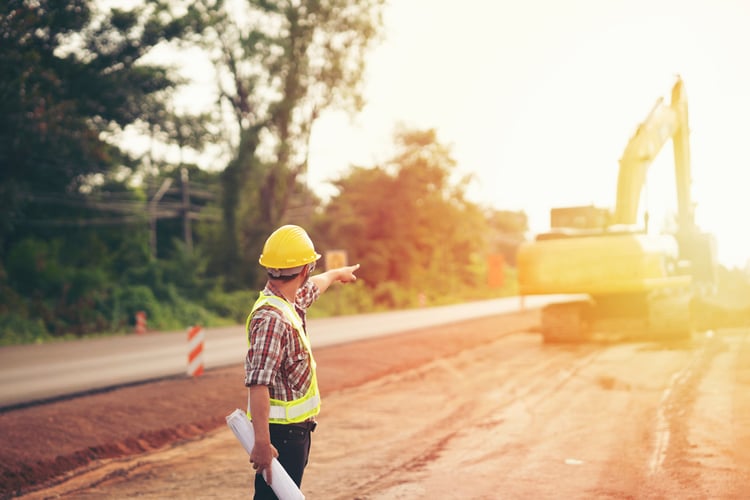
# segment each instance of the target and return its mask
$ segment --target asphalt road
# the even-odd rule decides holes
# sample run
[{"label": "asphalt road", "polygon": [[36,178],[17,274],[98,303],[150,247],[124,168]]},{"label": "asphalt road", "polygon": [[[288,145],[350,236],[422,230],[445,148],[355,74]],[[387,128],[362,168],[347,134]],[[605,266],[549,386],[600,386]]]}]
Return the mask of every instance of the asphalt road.
[{"label": "asphalt road", "polygon": [[[34,345],[9,346],[0,348],[0,410],[97,390],[172,376],[187,375],[187,330],[178,332],[152,333]],[[560,298],[559,297],[526,297],[523,304],[518,297],[503,298],[462,304],[382,313],[309,320],[308,330],[314,347],[320,347],[475,318],[518,311],[522,307],[535,308]],[[204,329],[205,338],[203,360],[206,369],[242,363],[246,349],[243,324],[234,326]]]}]

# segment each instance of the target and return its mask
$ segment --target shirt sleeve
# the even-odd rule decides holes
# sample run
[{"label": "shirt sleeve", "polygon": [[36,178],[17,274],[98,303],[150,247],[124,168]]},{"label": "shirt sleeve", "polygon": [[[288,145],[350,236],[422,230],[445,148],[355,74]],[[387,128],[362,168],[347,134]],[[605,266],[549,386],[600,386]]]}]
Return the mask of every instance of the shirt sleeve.
[{"label": "shirt sleeve", "polygon": [[245,385],[271,385],[280,368],[286,324],[281,319],[278,312],[270,307],[261,307],[254,315],[251,321],[248,334],[249,338],[249,347],[245,362]]},{"label": "shirt sleeve", "polygon": [[320,288],[313,282],[309,280],[297,291],[295,299],[295,305],[304,311],[311,306],[320,296]]}]

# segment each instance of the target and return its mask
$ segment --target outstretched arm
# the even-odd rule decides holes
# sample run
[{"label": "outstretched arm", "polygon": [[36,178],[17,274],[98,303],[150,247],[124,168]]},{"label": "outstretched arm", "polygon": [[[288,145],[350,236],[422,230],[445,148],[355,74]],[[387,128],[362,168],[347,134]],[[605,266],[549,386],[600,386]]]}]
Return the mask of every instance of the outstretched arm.
[{"label": "outstretched arm", "polygon": [[356,281],[357,278],[354,273],[361,266],[357,264],[352,266],[347,266],[330,270],[320,274],[310,277],[310,281],[316,284],[321,294],[327,290],[330,285],[336,282],[347,283]]}]

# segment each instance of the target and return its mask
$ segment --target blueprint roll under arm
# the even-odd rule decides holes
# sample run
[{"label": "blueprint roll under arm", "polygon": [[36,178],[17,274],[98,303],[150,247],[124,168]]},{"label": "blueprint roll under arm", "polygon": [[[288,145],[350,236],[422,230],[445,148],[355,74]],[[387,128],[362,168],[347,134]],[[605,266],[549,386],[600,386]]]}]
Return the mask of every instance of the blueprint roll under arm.
[{"label": "blueprint roll under arm", "polygon": [[[274,458],[271,465],[272,477],[272,484],[270,485],[279,500],[304,500],[305,498],[300,490],[277,459]],[[226,417],[227,424],[245,449],[248,455],[250,455],[254,446],[254,430],[251,422],[244,411],[236,409],[233,413]],[[265,480],[265,472],[263,475]]]}]

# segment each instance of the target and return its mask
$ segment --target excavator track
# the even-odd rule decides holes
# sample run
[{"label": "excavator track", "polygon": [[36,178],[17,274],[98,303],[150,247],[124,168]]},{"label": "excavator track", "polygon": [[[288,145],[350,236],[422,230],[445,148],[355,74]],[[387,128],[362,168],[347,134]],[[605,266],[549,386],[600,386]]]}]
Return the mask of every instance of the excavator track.
[{"label": "excavator track", "polygon": [[592,341],[638,340],[643,341],[668,341],[688,339],[692,336],[693,324],[690,312],[690,295],[688,290],[680,291],[672,291],[651,296],[644,302],[645,318],[641,315],[612,314],[611,310],[603,307],[595,301],[577,301],[551,304],[543,308],[541,314],[541,332],[545,343],[578,343]]},{"label": "excavator track", "polygon": [[541,328],[544,341],[548,343],[571,343],[585,341],[589,339],[589,326],[586,313],[586,309],[588,305],[586,302],[568,302],[562,303],[551,304],[542,308],[541,320],[542,324]]},{"label": "excavator track", "polygon": [[691,295],[688,291],[670,293],[652,298],[648,321],[649,325],[648,338],[655,340],[680,340],[690,338],[693,332],[693,324],[690,307]]}]

